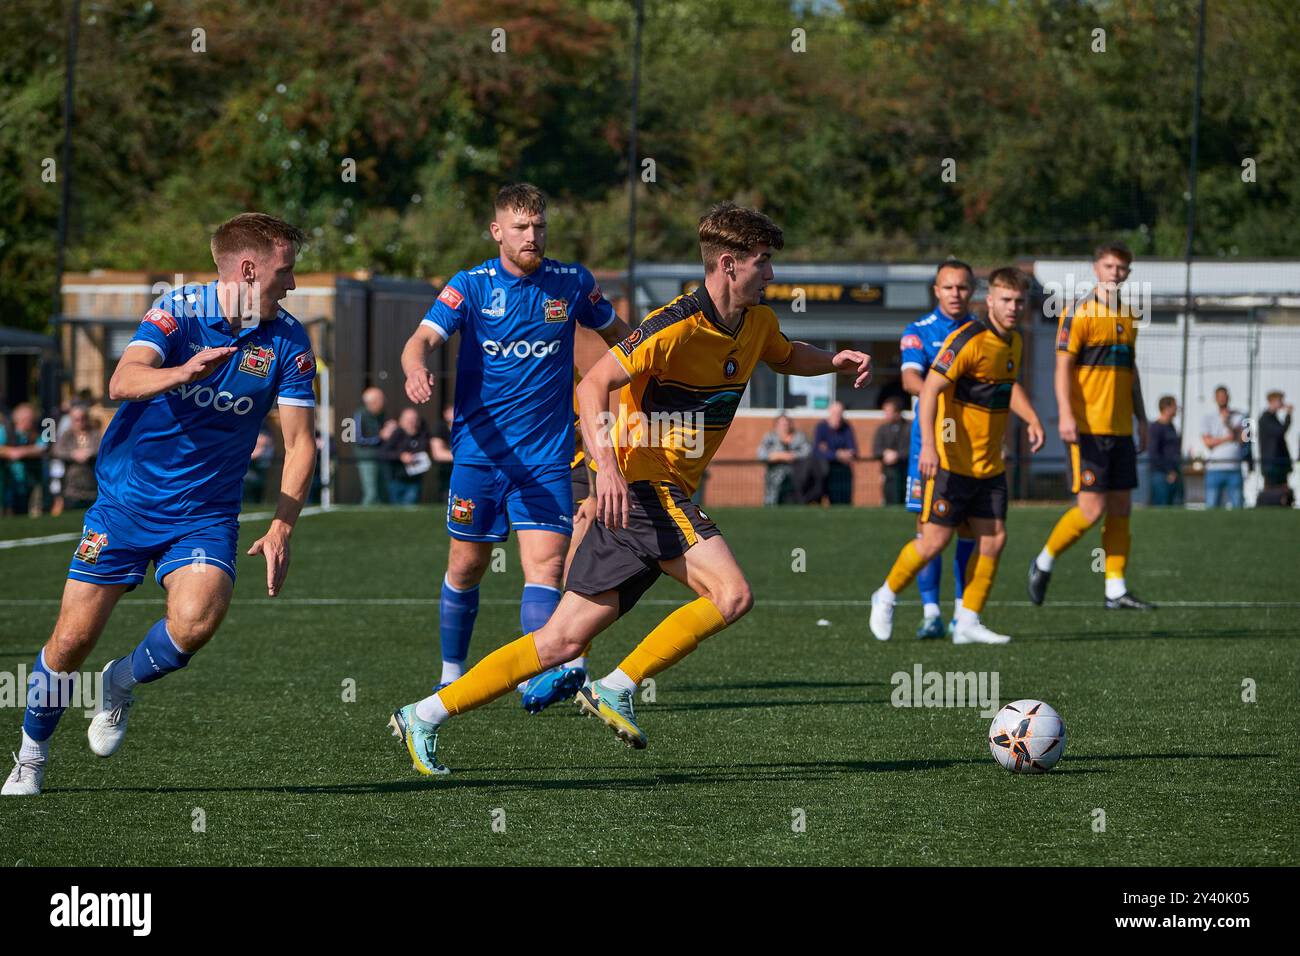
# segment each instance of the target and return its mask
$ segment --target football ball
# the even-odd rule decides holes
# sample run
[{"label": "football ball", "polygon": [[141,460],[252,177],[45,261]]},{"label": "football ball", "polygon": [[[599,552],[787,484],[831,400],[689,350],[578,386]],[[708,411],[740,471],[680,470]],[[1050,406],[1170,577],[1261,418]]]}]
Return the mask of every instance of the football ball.
[{"label": "football ball", "polygon": [[989,746],[994,758],[1006,769],[1015,773],[1045,773],[1055,765],[1063,753],[1066,742],[1066,728],[1059,714],[1050,706],[1042,701],[1026,699],[1007,704],[996,714],[989,731]]}]

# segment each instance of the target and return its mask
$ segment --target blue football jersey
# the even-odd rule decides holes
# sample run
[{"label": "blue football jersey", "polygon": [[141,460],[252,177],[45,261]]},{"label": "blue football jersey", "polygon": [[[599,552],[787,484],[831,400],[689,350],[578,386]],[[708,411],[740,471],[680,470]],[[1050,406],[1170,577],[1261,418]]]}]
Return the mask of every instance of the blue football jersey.
[{"label": "blue football jersey", "polygon": [[280,308],[275,318],[233,335],[218,305],[215,283],[188,285],[160,299],[144,318],[128,346],[146,346],[161,355],[163,367],[177,367],[205,348],[234,345],[239,349],[207,377],[162,393],[147,401],[122,403],[103,436],[95,468],[100,497],[148,516],[195,520],[239,514],[243,482],[262,422],[274,404],[314,407],[315,360],[305,328],[287,312]]},{"label": "blue football jersey", "polygon": [[451,447],[455,461],[498,466],[568,464],[574,455],[573,402],[574,322],[598,331],[612,323],[616,315],[591,274],[583,265],[546,259],[534,272],[521,278],[509,273],[495,257],[472,269],[455,274],[422,319],[447,339],[460,332]]},{"label": "blue football jersey", "polygon": [[[915,369],[924,379],[949,334],[966,323],[975,320],[976,316],[969,314],[960,321],[951,319],[937,305],[931,312],[914,321],[907,326],[900,341],[901,357],[901,369]],[[910,442],[911,448],[911,458],[914,462],[919,456],[921,449],[921,430],[914,426],[911,430]],[[913,396],[913,414],[917,409],[917,398]]]}]

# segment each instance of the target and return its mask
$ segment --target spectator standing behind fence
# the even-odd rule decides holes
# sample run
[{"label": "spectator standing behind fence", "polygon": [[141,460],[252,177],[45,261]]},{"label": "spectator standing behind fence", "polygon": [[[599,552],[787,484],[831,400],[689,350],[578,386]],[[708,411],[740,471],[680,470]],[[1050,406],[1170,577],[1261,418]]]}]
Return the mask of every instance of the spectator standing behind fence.
[{"label": "spectator standing behind fence", "polygon": [[1159,417],[1151,424],[1149,432],[1149,503],[1153,506],[1180,506],[1184,503],[1185,493],[1181,465],[1181,439],[1172,421],[1179,411],[1175,397],[1166,395],[1160,398],[1158,405]]},{"label": "spectator standing behind fence", "polygon": [[1291,504],[1292,500],[1288,485],[1293,460],[1286,442],[1286,436],[1292,422],[1293,408],[1292,404],[1284,404],[1284,392],[1274,389],[1267,394],[1268,409],[1260,416],[1258,427],[1258,440],[1262,474],[1265,482],[1265,492],[1257,504]]},{"label": "spectator standing behind fence", "polygon": [[1215,389],[1217,411],[1203,416],[1202,439],[1209,452],[1205,465],[1205,494],[1207,508],[1222,507],[1225,500],[1228,507],[1239,509],[1243,507],[1243,480],[1241,467],[1244,447],[1242,441],[1244,417],[1229,407],[1229,391],[1224,385]]},{"label": "spectator standing behind fence", "polygon": [[97,497],[97,485],[95,467],[101,436],[98,423],[94,421],[85,405],[74,404],[69,411],[67,428],[57,437],[52,456],[63,464],[62,493],[51,512],[57,515],[66,509],[84,509],[89,507]]},{"label": "spectator standing behind fence", "polygon": [[443,405],[441,421],[434,427],[432,434],[432,457],[436,466],[434,470],[435,484],[433,500],[446,503],[449,489],[453,458],[451,448],[451,431],[455,408],[450,404]]},{"label": "spectator standing behind fence", "polygon": [[844,406],[840,401],[830,403],[826,419],[817,424],[814,439],[816,456],[827,463],[824,491],[814,500],[819,500],[824,495],[829,498],[830,504],[851,504],[853,479],[851,463],[859,456],[852,426],[844,419]]},{"label": "spectator standing behind fence", "polygon": [[0,430],[0,465],[5,471],[3,514],[28,515],[33,507],[33,495],[41,487],[43,460],[50,446],[39,430],[35,409],[28,403],[21,403],[14,407],[9,425]]},{"label": "spectator standing behind fence", "polygon": [[385,446],[391,465],[389,480],[390,503],[409,505],[418,503],[424,476],[432,467],[433,457],[433,441],[428,427],[414,408],[408,407],[401,412],[396,428],[391,434]]},{"label": "spectator standing behind fence", "polygon": [[808,438],[796,428],[788,415],[781,414],[774,420],[774,428],[763,436],[757,455],[758,459],[766,463],[764,501],[765,505],[787,504],[800,502],[799,488],[800,482],[796,475],[796,465],[807,459],[812,449]]},{"label": "spectator standing behind fence", "polygon": [[361,501],[362,506],[379,504],[387,499],[387,480],[388,463],[384,458],[384,444],[395,428],[395,423],[384,418],[385,395],[378,387],[369,387],[362,392],[362,404],[353,415],[356,424],[355,441],[355,453],[362,494]]},{"label": "spectator standing behind fence", "polygon": [[894,395],[885,400],[883,407],[885,418],[873,437],[873,456],[881,461],[884,481],[884,504],[889,505],[905,503],[908,459],[910,440],[910,425],[901,417],[902,401]]}]

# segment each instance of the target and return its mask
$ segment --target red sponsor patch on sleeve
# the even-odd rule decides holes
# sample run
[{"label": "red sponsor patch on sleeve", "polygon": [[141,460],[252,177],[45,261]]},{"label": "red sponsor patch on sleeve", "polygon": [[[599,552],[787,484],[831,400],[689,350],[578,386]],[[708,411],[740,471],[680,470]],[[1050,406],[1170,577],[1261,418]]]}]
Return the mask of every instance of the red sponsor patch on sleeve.
[{"label": "red sponsor patch on sleeve", "polygon": [[914,334],[907,334],[900,340],[900,348],[904,350],[911,349],[919,350],[923,348],[923,344],[921,338]]},{"label": "red sponsor patch on sleeve", "polygon": [[161,309],[154,308],[148,311],[142,320],[160,329],[167,337],[179,330],[179,326],[175,318],[169,313]]},{"label": "red sponsor patch on sleeve", "polygon": [[310,350],[295,357],[295,363],[297,370],[301,373],[305,374],[314,369],[316,362],[313,354]]},{"label": "red sponsor patch on sleeve", "polygon": [[588,297],[590,302],[593,306],[597,305],[603,297],[603,292],[598,284],[595,284]]},{"label": "red sponsor patch on sleeve", "polygon": [[449,285],[443,289],[438,298],[438,301],[442,302],[450,308],[456,311],[460,307],[464,300],[463,295]]}]

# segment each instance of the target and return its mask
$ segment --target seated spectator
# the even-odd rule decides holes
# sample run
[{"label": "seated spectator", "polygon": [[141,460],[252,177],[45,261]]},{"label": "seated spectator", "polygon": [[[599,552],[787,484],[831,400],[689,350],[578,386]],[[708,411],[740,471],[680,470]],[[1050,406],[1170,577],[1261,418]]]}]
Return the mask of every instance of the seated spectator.
[{"label": "seated spectator", "polygon": [[808,458],[812,447],[806,436],[797,429],[789,415],[781,414],[775,420],[773,430],[765,434],[756,453],[759,460],[767,463],[765,478],[764,504],[769,505],[796,503],[800,501],[795,471],[797,464]]},{"label": "seated spectator", "polygon": [[815,456],[827,464],[823,486],[817,489],[815,500],[829,499],[830,504],[851,504],[853,479],[852,464],[858,456],[855,434],[850,424],[845,420],[843,403],[834,400],[829,407],[827,418],[816,426],[814,440]]},{"label": "seated spectator", "polygon": [[253,504],[264,503],[268,473],[275,457],[276,449],[274,437],[264,422],[259,432],[250,460],[249,468],[244,477],[243,486],[243,502]]},{"label": "seated spectator", "polygon": [[33,497],[42,486],[42,472],[43,460],[49,448],[49,443],[39,430],[35,409],[31,404],[23,402],[13,408],[10,425],[0,433],[0,466],[6,471],[5,496],[2,505],[4,514],[29,515],[34,505]]},{"label": "seated spectator", "polygon": [[401,412],[397,425],[386,442],[385,449],[391,464],[389,480],[390,503],[409,505],[418,503],[424,475],[431,469],[433,460],[433,440],[427,426],[413,407],[408,407]]},{"label": "seated spectator", "polygon": [[1257,506],[1270,505],[1294,505],[1294,498],[1288,483],[1293,464],[1293,460],[1286,442],[1286,436],[1292,421],[1293,405],[1284,403],[1284,393],[1279,390],[1273,390],[1266,395],[1268,408],[1259,418],[1258,429],[1261,469],[1265,486],[1257,501]]},{"label": "seated spectator", "polygon": [[884,403],[885,420],[875,433],[873,440],[873,456],[881,461],[884,480],[884,504],[905,504],[908,457],[910,447],[910,426],[902,417],[902,400],[895,396],[890,396]]},{"label": "seated spectator", "polygon": [[59,514],[65,509],[84,509],[89,507],[97,497],[97,483],[95,475],[95,466],[101,435],[98,423],[93,420],[87,407],[82,404],[74,404],[68,412],[68,426],[56,440],[51,456],[63,465],[61,494],[56,500],[52,513]]},{"label": "seated spectator", "polygon": [[1151,423],[1149,431],[1149,503],[1153,506],[1182,506],[1185,495],[1181,461],[1182,457],[1180,436],[1173,424],[1173,419],[1178,413],[1176,398],[1167,395],[1160,398],[1158,405],[1159,413],[1157,420]]}]

